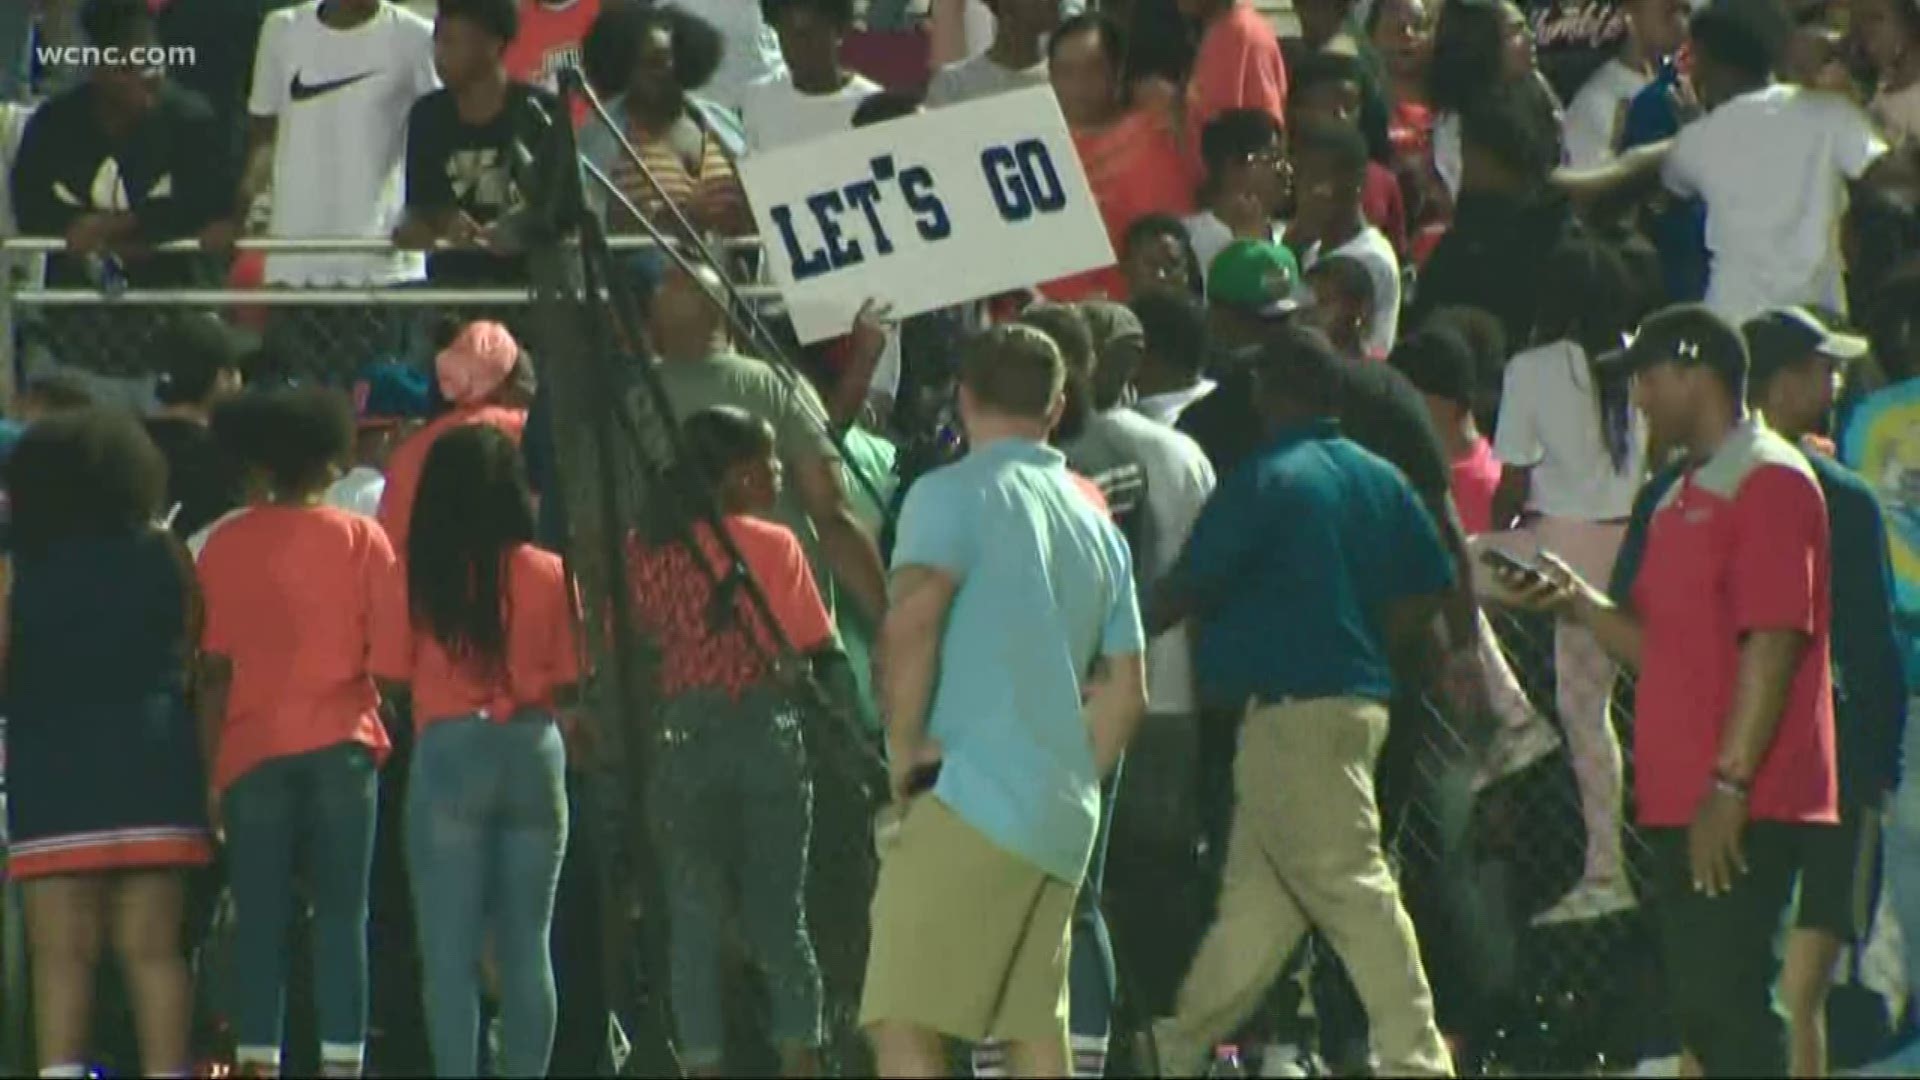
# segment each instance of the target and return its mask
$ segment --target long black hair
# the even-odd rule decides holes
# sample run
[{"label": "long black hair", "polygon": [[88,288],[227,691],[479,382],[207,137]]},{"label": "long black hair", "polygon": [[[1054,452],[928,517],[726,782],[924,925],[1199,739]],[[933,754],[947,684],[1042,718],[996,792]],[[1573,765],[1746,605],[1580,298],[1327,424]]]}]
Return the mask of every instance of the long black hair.
[{"label": "long black hair", "polygon": [[1504,34],[1500,0],[1445,0],[1437,22],[1427,84],[1430,103],[1437,112],[1460,113],[1477,97],[1492,90],[1503,81]]},{"label": "long black hair", "polygon": [[1602,357],[1621,348],[1638,319],[1638,293],[1623,260],[1610,245],[1590,237],[1578,236],[1563,240],[1548,257],[1543,268],[1535,335],[1537,345],[1565,339],[1579,345],[1587,363],[1583,383],[1594,391],[1603,447],[1617,474],[1628,467],[1632,452],[1630,387],[1619,378],[1603,379],[1596,365]]},{"label": "long black hair", "polygon": [[437,439],[426,459],[415,501],[406,555],[409,602],[413,625],[431,634],[451,656],[479,671],[494,675],[504,668],[509,617],[506,569],[509,552],[534,538],[534,514],[520,449],[507,435],[489,424],[460,425]]}]

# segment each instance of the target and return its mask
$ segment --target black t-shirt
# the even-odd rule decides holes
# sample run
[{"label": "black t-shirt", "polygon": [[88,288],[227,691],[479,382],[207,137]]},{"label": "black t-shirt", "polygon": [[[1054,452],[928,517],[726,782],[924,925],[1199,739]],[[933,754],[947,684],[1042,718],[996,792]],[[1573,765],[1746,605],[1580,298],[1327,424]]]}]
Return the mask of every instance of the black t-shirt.
[{"label": "black t-shirt", "polygon": [[[1426,502],[1438,503],[1450,490],[1451,470],[1421,393],[1399,371],[1380,361],[1343,359],[1339,369],[1336,408],[1341,434],[1396,466]],[[1178,428],[1198,441],[1218,474],[1224,476],[1266,442],[1263,424],[1252,400],[1250,375],[1243,369],[1220,379],[1219,387],[1183,412]]]},{"label": "black t-shirt", "polygon": [[[406,207],[420,212],[463,211],[479,225],[490,226],[525,203],[515,144],[532,149],[542,147],[546,136],[542,117],[567,121],[556,96],[523,83],[510,84],[503,109],[491,120],[481,125],[468,124],[459,115],[453,94],[444,88],[421,97],[409,113]],[[437,285],[521,285],[528,279],[524,258],[481,251],[436,252],[428,259],[428,275]]]},{"label": "black t-shirt", "polygon": [[205,425],[184,419],[157,418],[148,420],[145,428],[167,463],[168,475],[165,512],[179,507],[172,520],[172,531],[183,540],[241,504],[244,495],[240,470],[217,443]]},{"label": "black t-shirt", "polygon": [[[22,233],[35,236],[63,236],[76,219],[91,213],[130,210],[139,222],[138,238],[156,244],[191,236],[230,211],[239,169],[233,148],[205,99],[170,80],[164,83],[153,106],[124,137],[112,137],[99,121],[91,81],[53,98],[34,112],[26,127],[11,178],[14,211]],[[191,254],[167,254],[134,260],[125,267],[128,284],[140,287],[187,287],[210,283],[217,275],[209,258]],[[91,284],[82,261],[56,254],[49,261],[49,284],[66,286]]]}]

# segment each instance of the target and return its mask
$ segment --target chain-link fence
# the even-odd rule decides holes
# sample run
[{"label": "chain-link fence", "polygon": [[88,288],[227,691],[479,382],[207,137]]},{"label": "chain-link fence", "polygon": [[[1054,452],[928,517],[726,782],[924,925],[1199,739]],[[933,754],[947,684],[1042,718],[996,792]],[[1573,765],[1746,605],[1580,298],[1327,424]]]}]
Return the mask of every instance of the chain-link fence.
[{"label": "chain-link fence", "polygon": [[[1463,1074],[1578,1074],[1631,1067],[1642,1058],[1675,1053],[1647,903],[1644,849],[1631,828],[1631,683],[1566,643],[1550,620],[1490,609],[1486,662],[1492,677],[1489,731],[1467,731],[1449,711],[1426,699],[1399,704],[1379,780],[1385,820],[1445,1027],[1460,1042]],[[150,343],[160,321],[188,310],[212,310],[262,335],[262,376],[343,383],[365,362],[397,358],[426,364],[453,325],[484,314],[524,326],[526,299],[516,293],[395,292],[339,292],[326,302],[243,292],[105,298],[27,291],[13,297],[25,375],[64,365],[90,373],[110,400],[143,401],[158,361]],[[1231,805],[1230,783],[1216,771],[1222,741],[1231,755],[1232,723],[1182,730],[1148,728],[1132,756],[1118,802],[1106,902],[1120,965],[1114,1073],[1137,1070],[1128,1035],[1147,1017],[1165,1010],[1209,912],[1209,868],[1218,860],[1220,804]],[[843,1064],[858,1060],[851,1028],[863,958],[871,850],[866,808],[839,796],[834,777],[817,778],[810,920],[825,974]],[[1329,1058],[1352,1061],[1365,1021],[1337,981],[1313,975],[1288,980],[1254,1034],[1274,1041],[1303,1039],[1296,1016],[1311,1016]],[[1878,935],[1863,964],[1865,981],[1899,1003],[1904,991],[1898,947]],[[17,1040],[25,990],[17,936],[8,935],[0,997]],[[738,1016],[764,1014],[758,993],[740,988]],[[1852,1060],[1878,1049],[1842,1046],[1836,1037],[1835,1057]],[[1152,790],[1155,772],[1183,786],[1184,794]],[[664,971],[642,975],[663,996]],[[16,1042],[10,1064],[24,1068]],[[657,919],[645,936],[661,940]]]}]

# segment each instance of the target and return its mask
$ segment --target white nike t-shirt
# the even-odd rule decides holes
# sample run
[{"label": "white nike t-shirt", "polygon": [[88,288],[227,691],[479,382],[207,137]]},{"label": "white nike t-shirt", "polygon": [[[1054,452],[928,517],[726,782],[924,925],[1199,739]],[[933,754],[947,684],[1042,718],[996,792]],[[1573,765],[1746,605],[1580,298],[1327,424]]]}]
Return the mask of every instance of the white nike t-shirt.
[{"label": "white nike t-shirt", "polygon": [[[371,20],[352,30],[334,30],[319,21],[319,0],[270,14],[260,35],[249,108],[254,117],[278,119],[273,176],[271,236],[297,238],[389,237],[403,210],[406,126],[413,101],[439,86],[434,66],[431,23],[393,3],[385,3]],[[264,279],[270,284],[380,284],[422,278],[425,266],[419,254],[273,254],[267,260]]]}]

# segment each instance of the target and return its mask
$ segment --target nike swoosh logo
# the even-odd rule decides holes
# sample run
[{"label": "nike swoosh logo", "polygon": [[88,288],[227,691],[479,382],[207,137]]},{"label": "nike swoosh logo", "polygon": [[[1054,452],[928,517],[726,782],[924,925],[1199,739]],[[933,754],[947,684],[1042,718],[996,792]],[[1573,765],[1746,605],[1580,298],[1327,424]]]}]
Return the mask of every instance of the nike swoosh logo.
[{"label": "nike swoosh logo", "polygon": [[290,97],[295,102],[309,101],[353,85],[372,77],[376,73],[369,71],[353,76],[316,83],[303,83],[300,74],[296,73],[290,85]]}]

